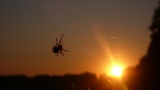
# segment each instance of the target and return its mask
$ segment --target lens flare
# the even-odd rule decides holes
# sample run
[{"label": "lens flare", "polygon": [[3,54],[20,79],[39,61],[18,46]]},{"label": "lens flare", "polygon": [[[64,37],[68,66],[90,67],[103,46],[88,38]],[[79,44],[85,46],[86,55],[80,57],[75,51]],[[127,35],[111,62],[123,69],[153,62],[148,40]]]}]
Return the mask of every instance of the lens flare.
[{"label": "lens flare", "polygon": [[[109,76],[113,76],[118,77],[121,81],[122,84],[123,90],[128,90],[128,89],[123,81],[124,80],[121,80],[121,78],[123,71],[125,67],[125,65],[120,62],[119,63],[117,58],[115,58],[115,56],[113,54],[111,49],[108,43],[106,42],[108,41],[106,37],[107,36],[103,34],[105,33],[103,32],[101,27],[100,25],[96,25],[96,27],[93,27],[93,31],[97,40],[105,55],[104,57],[108,62],[106,64],[107,68],[106,72],[107,70],[107,75]],[[112,40],[114,38],[114,39],[118,37],[113,37],[112,36]],[[122,56],[121,54],[120,56]]]}]

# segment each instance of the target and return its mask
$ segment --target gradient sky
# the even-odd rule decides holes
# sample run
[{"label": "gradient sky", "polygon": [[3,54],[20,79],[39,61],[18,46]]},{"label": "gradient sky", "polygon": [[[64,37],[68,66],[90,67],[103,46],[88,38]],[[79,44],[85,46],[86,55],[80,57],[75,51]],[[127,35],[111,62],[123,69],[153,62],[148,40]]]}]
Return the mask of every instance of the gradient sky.
[{"label": "gradient sky", "polygon": [[[109,50],[115,59],[114,61],[119,63],[125,67],[129,66],[133,66],[137,64],[139,59],[145,54],[149,45],[150,39],[149,37],[150,35],[148,28],[151,23],[154,9],[158,6],[158,0],[0,0],[0,43],[0,75],[14,75],[23,74],[29,76],[33,76],[38,74],[59,75],[67,73],[71,73],[78,74],[87,71],[98,74],[107,73],[106,69],[111,65],[109,55],[105,52]],[[56,38],[60,39],[60,36],[64,33],[63,43],[65,48],[71,52],[65,52],[65,58],[61,55],[57,56],[52,52],[52,48],[55,43]]]}]

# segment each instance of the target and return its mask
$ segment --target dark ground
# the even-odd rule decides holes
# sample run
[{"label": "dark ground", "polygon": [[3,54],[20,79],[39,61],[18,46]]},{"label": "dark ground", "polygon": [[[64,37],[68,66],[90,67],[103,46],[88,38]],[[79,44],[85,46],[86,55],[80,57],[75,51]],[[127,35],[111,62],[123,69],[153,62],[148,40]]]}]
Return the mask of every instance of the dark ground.
[{"label": "dark ground", "polygon": [[37,76],[30,78],[32,77],[27,77],[22,75],[20,76],[0,76],[0,84],[1,82],[0,90],[122,90],[122,86],[121,86],[119,81],[115,80],[110,78],[110,79],[105,76],[102,76],[99,78],[96,77],[95,74],[90,73],[86,72],[79,75],[71,75],[57,76],[53,76],[41,75]]}]

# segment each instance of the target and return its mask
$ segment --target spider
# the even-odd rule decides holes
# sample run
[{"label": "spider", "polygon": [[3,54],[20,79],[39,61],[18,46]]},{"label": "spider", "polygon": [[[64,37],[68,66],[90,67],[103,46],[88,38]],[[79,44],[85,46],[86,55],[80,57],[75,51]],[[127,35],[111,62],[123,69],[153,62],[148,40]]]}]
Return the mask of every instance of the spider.
[{"label": "spider", "polygon": [[59,44],[57,38],[56,39],[56,44],[57,45],[53,46],[52,50],[58,57],[59,53],[63,55],[64,57],[64,53],[62,51],[70,52],[68,51],[64,49],[63,50],[63,45],[61,43],[62,40],[64,33],[61,37],[60,42],[59,40]]}]

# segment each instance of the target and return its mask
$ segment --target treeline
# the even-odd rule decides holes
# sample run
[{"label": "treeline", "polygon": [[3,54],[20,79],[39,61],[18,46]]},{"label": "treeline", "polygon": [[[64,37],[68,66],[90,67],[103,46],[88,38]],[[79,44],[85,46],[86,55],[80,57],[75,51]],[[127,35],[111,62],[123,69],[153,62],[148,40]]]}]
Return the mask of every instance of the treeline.
[{"label": "treeline", "polygon": [[33,77],[27,77],[23,75],[17,76],[0,76],[0,84],[1,82],[0,90],[122,90],[122,88],[119,81],[115,80],[110,78],[110,79],[105,76],[101,76],[100,78],[97,78],[95,74],[89,73],[87,73],[89,72],[78,75],[72,75],[70,74],[62,76],[56,76],[40,75]]}]

